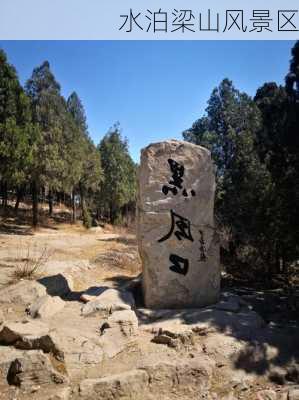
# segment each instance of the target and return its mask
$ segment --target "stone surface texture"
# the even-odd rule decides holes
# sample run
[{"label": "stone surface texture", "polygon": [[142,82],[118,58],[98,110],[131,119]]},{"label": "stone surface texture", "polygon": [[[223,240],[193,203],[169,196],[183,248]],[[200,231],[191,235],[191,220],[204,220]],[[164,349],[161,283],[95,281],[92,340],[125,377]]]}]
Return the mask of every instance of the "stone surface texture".
[{"label": "stone surface texture", "polygon": [[47,295],[40,298],[30,306],[29,310],[29,314],[34,318],[42,318],[44,319],[49,318],[55,314],[63,309],[65,305],[65,302],[58,296],[56,296],[52,297]]},{"label": "stone surface texture", "polygon": [[[164,142],[153,144],[142,150],[139,172],[138,209],[138,244],[143,266],[143,288],[145,304],[150,308],[168,308],[201,307],[215,303],[219,300],[220,283],[219,246],[215,230],[214,221],[215,168],[212,162],[210,152],[205,148],[182,141],[170,140]],[[181,257],[176,267],[174,261]],[[187,267],[183,259],[188,261]]]},{"label": "stone surface texture", "polygon": [[4,288],[0,290],[0,303],[10,303],[15,304],[28,305],[32,303],[42,296],[46,295],[46,288],[41,284],[35,281],[22,280],[14,284]]},{"label": "stone surface texture", "polygon": [[126,310],[130,310],[135,306],[134,298],[131,292],[123,290],[113,289],[104,289],[102,293],[97,296],[92,300],[88,301],[89,295],[84,296],[82,295],[80,299],[87,303],[83,306],[81,311],[83,315],[87,316],[96,312],[109,312]]}]

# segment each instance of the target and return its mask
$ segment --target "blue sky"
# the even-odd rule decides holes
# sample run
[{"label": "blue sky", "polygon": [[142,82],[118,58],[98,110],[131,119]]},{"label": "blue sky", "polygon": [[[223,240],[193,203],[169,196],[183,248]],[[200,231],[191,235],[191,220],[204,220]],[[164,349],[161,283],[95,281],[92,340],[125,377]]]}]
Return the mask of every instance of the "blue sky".
[{"label": "blue sky", "polygon": [[289,67],[290,52],[294,42],[286,41],[89,41],[0,41],[0,47],[6,51],[9,61],[16,67],[22,84],[29,78],[34,67],[46,60],[50,62],[51,68],[62,87],[62,94],[66,97],[74,90],[78,93],[85,107],[91,136],[96,144],[116,121],[120,122],[124,134],[129,140],[130,152],[135,161],[139,160],[140,149],[153,142],[171,138],[181,138],[181,132],[190,127],[193,122],[202,115],[212,90],[224,78],[230,78],[238,89],[254,95],[257,88],[267,81],[282,83]]}]

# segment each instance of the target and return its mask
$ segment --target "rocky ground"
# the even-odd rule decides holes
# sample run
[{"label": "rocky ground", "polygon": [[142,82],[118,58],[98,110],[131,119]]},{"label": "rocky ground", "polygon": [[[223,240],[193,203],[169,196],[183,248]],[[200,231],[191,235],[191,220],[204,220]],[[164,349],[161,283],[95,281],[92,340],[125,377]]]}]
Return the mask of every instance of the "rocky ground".
[{"label": "rocky ground", "polygon": [[[75,400],[99,399],[110,400],[226,399],[291,400],[299,399],[299,331],[295,320],[276,320],[278,309],[283,316],[283,304],[287,304],[281,294],[279,303],[276,294],[242,288],[224,289],[219,304],[201,309],[177,310],[150,310],[143,307],[140,290],[140,263],[137,253],[135,236],[124,230],[115,231],[111,228],[94,228],[87,232],[79,226],[55,225],[33,232],[26,226],[14,226],[8,221],[0,234],[0,343],[0,399]],[[30,257],[37,259],[43,248],[48,254],[33,280],[17,279],[15,272]]]}]

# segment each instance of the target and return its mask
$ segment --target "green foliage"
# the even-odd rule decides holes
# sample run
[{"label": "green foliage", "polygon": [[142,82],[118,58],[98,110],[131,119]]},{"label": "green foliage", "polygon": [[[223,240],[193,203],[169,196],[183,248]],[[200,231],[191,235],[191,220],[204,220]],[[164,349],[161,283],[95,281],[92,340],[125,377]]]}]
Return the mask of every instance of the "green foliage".
[{"label": "green foliage", "polygon": [[89,136],[87,127],[85,111],[81,101],[75,92],[70,95],[70,96],[67,102],[68,113],[71,115],[78,134],[77,138],[73,140],[72,153],[72,159],[76,161],[72,167],[72,181],[73,193],[78,192],[80,193],[83,222],[86,227],[91,227],[91,217],[88,211],[86,203],[86,197],[88,197],[88,206],[95,206],[95,198],[100,189],[100,185],[103,180],[103,175],[101,163],[101,158],[99,153]]},{"label": "green foliage", "polygon": [[39,137],[39,133],[36,126],[32,124],[31,119],[30,102],[28,98],[25,94],[19,82],[15,69],[8,63],[4,52],[0,49],[0,179],[10,185],[18,185],[24,182],[34,161],[36,150],[36,144]]},{"label": "green foliage", "polygon": [[66,103],[60,93],[60,87],[50,69],[49,62],[44,62],[41,66],[34,69],[31,79],[29,79],[26,85],[26,91],[31,100],[33,120],[39,127],[41,133],[41,137],[37,154],[38,160],[36,164],[36,169],[32,171],[33,179],[37,182],[38,186],[44,185],[51,189],[63,189],[68,180],[70,168],[67,167],[72,159],[68,157],[71,151],[74,133],[73,127],[67,110]]},{"label": "green foliage", "polygon": [[236,265],[248,265],[253,262],[265,269],[269,259],[269,241],[271,234],[269,227],[269,217],[268,202],[271,196],[272,184],[269,173],[265,165],[261,163],[256,146],[256,132],[261,124],[261,116],[259,110],[253,100],[247,95],[238,91],[229,80],[225,79],[218,88],[214,89],[208,103],[205,116],[193,124],[192,128],[183,133],[184,138],[194,143],[202,145],[210,149],[217,168],[216,216],[220,229],[229,233],[229,239],[222,251],[223,259],[231,270]]},{"label": "green foliage", "polygon": [[263,272],[262,277],[269,279],[276,273],[287,272],[290,265],[299,258],[299,135],[299,41],[292,50],[292,58],[289,72],[286,77],[286,88],[275,83],[266,83],[258,89],[254,100],[235,89],[230,81],[226,79],[212,92],[205,115],[194,123],[192,127],[183,133],[184,139],[202,145],[210,149],[217,168],[217,183],[216,212],[220,228],[226,234],[227,242],[222,251],[223,262],[231,269],[236,264],[238,273],[251,272],[253,278],[256,270]]},{"label": "green foliage", "polygon": [[[263,124],[257,133],[257,141],[260,157],[270,173],[273,184],[273,191],[271,212],[272,242],[275,249],[275,256],[281,260],[286,270],[292,262],[299,258],[299,213],[298,209],[299,193],[299,148],[298,144],[299,120],[299,108],[296,99],[296,81],[292,89],[287,84],[285,88],[274,83],[268,83],[263,85],[257,92],[255,100],[261,112]],[[291,71],[296,70],[294,63],[296,58],[295,56],[291,64]],[[294,49],[299,48],[296,45]]]},{"label": "green foliage", "polygon": [[126,204],[135,200],[136,194],[136,166],[129,155],[127,139],[122,139],[120,129],[118,125],[115,125],[105,136],[100,143],[98,148],[101,155],[102,165],[105,179],[102,185],[100,194],[102,200],[102,204],[105,210],[109,210],[109,216],[112,223],[120,222],[121,217],[121,208]]}]

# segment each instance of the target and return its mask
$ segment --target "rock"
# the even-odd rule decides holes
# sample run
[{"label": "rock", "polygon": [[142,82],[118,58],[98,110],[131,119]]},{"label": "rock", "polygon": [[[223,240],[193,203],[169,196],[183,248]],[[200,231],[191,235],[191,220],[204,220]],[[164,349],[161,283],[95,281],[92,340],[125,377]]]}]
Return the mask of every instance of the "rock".
[{"label": "rock", "polygon": [[69,400],[71,395],[71,388],[69,387],[63,387],[61,388],[55,388],[55,392],[54,394],[50,394],[47,398],[47,400]]},{"label": "rock", "polygon": [[5,318],[4,319],[4,315],[2,309],[0,309],[0,326],[2,324]]},{"label": "rock", "polygon": [[80,398],[85,399],[89,399],[96,398],[108,400],[126,399],[135,400],[165,399],[180,398],[197,398],[207,392],[210,385],[210,379],[212,374],[212,370],[207,359],[200,360],[192,360],[187,363],[158,363],[144,366],[140,368],[119,374],[97,379],[85,379],[80,384]]},{"label": "rock", "polygon": [[89,379],[83,380],[80,384],[80,397],[83,399],[89,399],[96,398],[110,400],[114,399],[116,400],[121,398],[128,399],[143,400],[144,393],[149,385],[147,372],[140,370],[133,370],[131,371],[98,379]]},{"label": "rock", "polygon": [[209,151],[202,147],[181,141],[171,140],[164,142],[153,144],[142,150],[139,174],[138,207],[138,245],[143,267],[143,286],[145,303],[148,308],[171,308],[200,307],[215,303],[219,300],[220,281],[219,248],[214,227],[214,201],[215,183],[214,168]]},{"label": "rock", "polygon": [[97,296],[95,300],[89,302],[82,307],[81,311],[82,315],[86,316],[92,314],[96,312],[109,312],[125,310],[129,310],[134,307],[134,299],[132,293],[128,291],[124,291],[115,289],[106,289],[98,296]]},{"label": "rock", "polygon": [[288,400],[288,391],[284,391],[276,394],[278,394],[277,400]]},{"label": "rock", "polygon": [[43,323],[35,321],[23,323],[19,322],[14,323],[12,322],[8,322],[4,323],[0,330],[0,344],[8,345],[12,345],[16,348],[25,350],[29,350],[38,349],[42,350],[46,353],[52,353],[57,359],[63,360],[64,357],[62,352],[57,346],[54,334],[49,332],[49,329],[47,325]]},{"label": "rock", "polygon": [[120,329],[124,336],[130,337],[138,334],[138,320],[134,311],[129,310],[126,310],[122,311],[117,311],[115,312],[108,318],[107,323],[110,329],[112,328],[112,329],[116,327]]},{"label": "rock", "polygon": [[11,364],[17,357],[21,357],[23,354],[23,352],[12,347],[4,346],[0,346],[0,385],[3,384],[7,384],[7,377],[9,369]]},{"label": "rock", "polygon": [[[225,397],[221,397],[221,400],[237,400],[237,398],[232,394],[234,393],[228,393],[230,394],[223,396]],[[218,396],[214,399],[217,400],[219,399]]]},{"label": "rock", "polygon": [[102,335],[99,341],[105,355],[109,358],[111,358],[125,350],[127,345],[137,338],[136,337],[138,330],[138,321],[136,316],[134,312],[129,310],[125,310],[123,311],[117,311],[112,314],[103,324],[101,328]]},{"label": "rock", "polygon": [[299,382],[299,365],[294,363],[294,364],[288,367],[287,369],[286,380],[293,382],[298,384]]},{"label": "rock", "polygon": [[8,383],[11,385],[19,386],[23,389],[28,390],[29,388],[31,391],[33,386],[53,384],[62,384],[68,381],[66,376],[62,375],[54,369],[46,355],[40,351],[29,351],[23,353],[23,356],[17,358],[11,363],[7,377]]},{"label": "rock", "polygon": [[165,344],[170,347],[178,349],[185,347],[194,346],[194,333],[191,328],[187,329],[186,326],[177,325],[170,328],[172,329],[166,329],[160,328],[152,340],[152,342],[160,344]]},{"label": "rock", "polygon": [[72,278],[69,275],[65,274],[55,274],[57,275],[47,276],[42,278],[38,280],[39,283],[43,285],[46,289],[47,294],[51,295],[52,296],[58,296],[63,297],[67,295],[74,290],[74,286]]},{"label": "rock", "polygon": [[212,375],[213,367],[211,361],[207,358],[202,357],[196,359],[188,360],[188,362],[170,363],[166,363],[162,362],[141,367],[147,372],[149,379],[151,393],[155,394],[156,398],[163,399],[182,398],[182,395],[187,398],[198,398],[200,393],[201,394],[207,393],[210,386],[210,380]]},{"label": "rock", "polygon": [[34,303],[30,306],[29,310],[29,314],[34,318],[42,318],[44,319],[49,318],[55,314],[63,309],[65,305],[65,303],[61,298],[57,296],[53,297],[47,295],[40,298]]},{"label": "rock", "polygon": [[288,395],[287,399],[290,400],[299,400],[299,388],[293,388],[288,391]]},{"label": "rock", "polygon": [[273,382],[279,385],[284,385],[286,382],[286,373],[287,373],[285,369],[280,367],[276,367],[272,368],[269,374],[269,379]]},{"label": "rock", "polygon": [[46,295],[46,290],[44,286],[37,282],[33,281],[24,280],[17,283],[4,288],[0,290],[0,303],[10,303],[15,304],[28,305],[36,301],[40,297]]},{"label": "rock", "polygon": [[275,400],[277,399],[277,395],[275,391],[273,390],[262,390],[257,393],[257,400]]}]

